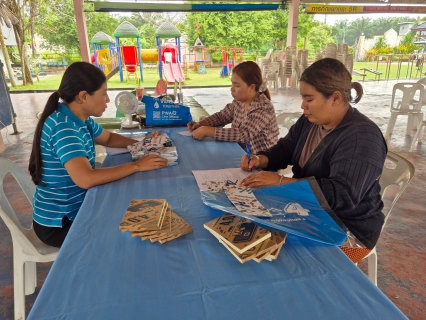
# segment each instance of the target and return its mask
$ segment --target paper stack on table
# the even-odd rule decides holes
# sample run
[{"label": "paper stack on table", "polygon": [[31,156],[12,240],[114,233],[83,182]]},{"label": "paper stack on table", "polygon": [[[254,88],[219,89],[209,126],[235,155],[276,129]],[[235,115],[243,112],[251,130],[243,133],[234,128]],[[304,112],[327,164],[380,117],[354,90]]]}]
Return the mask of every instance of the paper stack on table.
[{"label": "paper stack on table", "polygon": [[134,161],[148,154],[156,154],[168,160],[168,166],[177,165],[178,157],[176,147],[172,146],[172,141],[166,133],[159,133],[157,136],[143,139],[142,141],[132,144],[127,147],[131,154]]},{"label": "paper stack on table", "polygon": [[132,237],[140,236],[144,240],[149,239],[153,242],[158,241],[162,244],[177,238],[193,231],[193,228],[183,219],[175,213],[165,199],[146,199],[144,200],[132,200],[123,218],[119,228],[124,232],[132,232]]},{"label": "paper stack on table", "polygon": [[287,234],[283,232],[272,231],[258,226],[250,220],[228,213],[203,225],[208,230],[242,263],[250,260],[254,260],[260,262],[265,259],[269,261],[275,260],[278,256],[281,249],[285,241]]}]

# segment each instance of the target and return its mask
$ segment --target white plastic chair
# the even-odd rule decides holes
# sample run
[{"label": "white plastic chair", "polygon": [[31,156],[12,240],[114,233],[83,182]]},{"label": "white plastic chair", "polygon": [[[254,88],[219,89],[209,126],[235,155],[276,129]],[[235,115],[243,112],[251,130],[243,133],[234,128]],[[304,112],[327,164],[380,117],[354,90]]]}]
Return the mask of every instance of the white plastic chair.
[{"label": "white plastic chair", "polygon": [[[424,85],[425,91],[423,95],[423,100],[417,100],[413,99],[412,98],[411,103],[416,106],[417,109],[421,109],[424,106],[426,106],[426,78],[424,78],[417,81],[417,83]],[[425,125],[426,127],[426,121],[424,120],[423,120],[417,129],[416,135],[414,137],[412,143],[410,147],[409,152],[412,152],[417,141],[420,143],[422,142],[422,130]]]},{"label": "white plastic chair", "polygon": [[[291,113],[282,113],[276,117],[277,122],[279,127],[279,133],[280,131],[279,137],[284,137],[288,132],[291,126],[299,119],[302,114],[302,112],[295,112]],[[288,177],[293,177],[292,166],[287,166],[287,168],[279,170],[278,173],[283,176]]]},{"label": "white plastic chair", "polygon": [[288,132],[288,131],[293,124],[296,123],[302,114],[302,112],[294,112],[290,113],[283,113],[279,114],[276,118],[279,128],[280,133],[278,137],[284,137]]},{"label": "white plastic chair", "polygon": [[[387,213],[385,217],[385,221],[383,225],[382,230],[390,216],[392,210],[397,201],[407,186],[411,181],[414,175],[415,169],[411,162],[395,153],[389,151],[387,154],[387,159],[393,163],[393,167],[384,167],[379,183],[380,183],[381,189],[380,193],[383,199],[387,188],[392,185],[397,185],[399,188],[394,197]],[[368,277],[377,287],[377,255],[376,248],[373,248],[371,252],[366,256],[368,264]]]},{"label": "white plastic chair", "polygon": [[270,87],[269,83],[273,81],[275,90],[278,91],[279,87],[279,78],[280,66],[280,62],[271,62],[270,65],[269,69],[266,71],[266,75],[264,80],[268,82],[267,83],[268,88]]},{"label": "white plastic chair", "polygon": [[59,249],[46,245],[39,240],[31,226],[30,230],[23,227],[6,197],[4,190],[4,179],[7,174],[11,173],[19,184],[30,202],[31,204],[35,190],[35,186],[24,171],[17,165],[13,162],[4,158],[0,158],[0,216],[3,220],[10,231],[12,237],[13,247],[14,288],[14,309],[15,319],[25,319],[25,296],[34,293],[37,284],[36,273],[36,262],[50,262],[55,260]]},{"label": "white plastic chair", "polygon": [[426,126],[426,120],[423,120],[420,124],[414,137],[412,143],[410,147],[409,152],[412,152],[417,141],[420,143],[422,142],[422,135],[423,127]]},{"label": "white plastic chair", "polygon": [[[423,113],[421,110],[421,105],[417,103],[412,103],[413,98],[418,92],[419,96],[419,101],[423,101],[424,91],[424,86],[419,83],[396,83],[393,88],[391,104],[391,115],[387,129],[385,135],[385,139],[388,139],[392,132],[396,121],[397,116],[402,115],[408,115],[408,118],[406,134],[409,135],[413,127],[414,118],[418,119],[418,123],[421,123],[423,119]],[[402,99],[395,104],[396,100],[395,96],[397,91],[402,91]]]}]

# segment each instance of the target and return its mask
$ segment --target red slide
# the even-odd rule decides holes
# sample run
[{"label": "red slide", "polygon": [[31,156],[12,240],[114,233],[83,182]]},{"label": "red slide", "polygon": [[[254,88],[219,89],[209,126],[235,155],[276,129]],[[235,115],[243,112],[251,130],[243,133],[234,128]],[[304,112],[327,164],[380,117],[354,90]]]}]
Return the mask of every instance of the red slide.
[{"label": "red slide", "polygon": [[180,63],[176,63],[167,63],[163,65],[164,75],[168,83],[174,83],[175,81],[179,81],[179,79],[183,82],[185,81],[185,77],[183,74]]}]

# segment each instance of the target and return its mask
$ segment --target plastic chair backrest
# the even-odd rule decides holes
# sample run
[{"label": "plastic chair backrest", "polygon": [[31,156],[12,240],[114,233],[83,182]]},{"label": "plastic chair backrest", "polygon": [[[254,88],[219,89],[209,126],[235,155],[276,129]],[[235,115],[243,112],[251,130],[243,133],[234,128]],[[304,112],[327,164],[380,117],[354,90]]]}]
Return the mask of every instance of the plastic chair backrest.
[{"label": "plastic chair backrest", "polygon": [[270,72],[271,74],[275,74],[279,72],[280,64],[280,62],[273,62],[271,63]]},{"label": "plastic chair backrest", "polygon": [[0,206],[2,210],[0,210],[0,215],[9,229],[14,239],[20,242],[22,247],[28,247],[38,251],[38,250],[31,240],[33,232],[31,229],[27,229],[21,224],[5,194],[4,189],[4,179],[7,174],[11,173],[19,184],[24,192],[29,202],[32,203],[33,196],[35,192],[35,186],[32,182],[27,174],[15,163],[5,158],[0,158]]},{"label": "plastic chair backrest", "polygon": [[388,151],[386,159],[394,164],[392,167],[388,167],[384,166],[382,174],[380,178],[379,182],[381,189],[380,193],[383,199],[386,190],[389,186],[394,185],[399,186],[398,190],[395,195],[390,206],[385,218],[385,224],[389,217],[392,210],[398,199],[404,191],[407,186],[411,181],[415,173],[415,169],[412,163],[406,159],[395,153]]},{"label": "plastic chair backrest", "polygon": [[138,64],[137,55],[137,50],[136,46],[122,46],[121,48],[122,56],[122,60],[124,65],[136,65]]},{"label": "plastic chair backrest", "polygon": [[[424,90],[426,91],[426,78],[425,78],[418,80],[417,83],[422,84],[424,86]],[[425,91],[423,95],[422,105],[426,105],[426,93]]]},{"label": "plastic chair backrest", "polygon": [[283,126],[288,130],[286,131],[279,128],[280,133],[279,137],[282,137],[286,135],[288,131],[294,123],[296,123],[302,114],[302,112],[296,112],[292,113],[283,113],[277,116],[276,119],[279,126],[279,127]]},{"label": "plastic chair backrest", "polygon": [[[401,112],[401,113],[415,111],[414,106],[411,102],[417,91],[419,91],[419,101],[423,101],[424,93],[424,86],[419,83],[411,83],[405,82],[407,83],[398,83],[393,86],[391,105],[391,110]],[[402,91],[402,98],[396,105],[394,104],[395,100],[395,95],[398,90]],[[421,108],[421,104],[420,106],[419,110]],[[410,108],[411,105],[413,108]]]},{"label": "plastic chair backrest", "polygon": [[273,49],[269,49],[266,54],[264,59],[269,60],[270,60],[273,52]]}]

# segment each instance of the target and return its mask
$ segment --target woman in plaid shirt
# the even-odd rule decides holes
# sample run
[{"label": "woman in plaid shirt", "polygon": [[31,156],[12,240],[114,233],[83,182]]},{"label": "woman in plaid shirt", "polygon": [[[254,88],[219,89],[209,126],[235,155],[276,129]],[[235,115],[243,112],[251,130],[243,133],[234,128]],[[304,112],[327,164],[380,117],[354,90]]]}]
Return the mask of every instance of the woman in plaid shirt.
[{"label": "woman in plaid shirt", "polygon": [[[234,99],[232,103],[226,105],[223,110],[212,115],[199,122],[192,122],[188,123],[188,127],[191,132],[193,139],[202,140],[207,136],[219,141],[238,142],[245,150],[245,142],[250,143],[251,150],[254,154],[259,151],[267,149],[276,144],[278,140],[279,131],[276,119],[274,107],[270,100],[270,95],[268,90],[262,80],[261,71],[259,67],[255,62],[249,61],[238,64],[233,70],[231,93]],[[232,128],[220,128],[230,123],[232,123]]]}]

